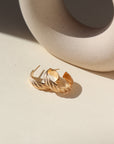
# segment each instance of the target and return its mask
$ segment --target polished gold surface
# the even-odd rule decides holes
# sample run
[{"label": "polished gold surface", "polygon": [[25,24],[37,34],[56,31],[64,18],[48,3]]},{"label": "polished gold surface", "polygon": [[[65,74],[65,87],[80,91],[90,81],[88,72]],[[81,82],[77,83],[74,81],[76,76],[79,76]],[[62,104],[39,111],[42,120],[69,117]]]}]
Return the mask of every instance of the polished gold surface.
[{"label": "polished gold surface", "polygon": [[[73,81],[73,80],[69,73],[65,72],[63,76],[64,77],[60,77],[60,76],[57,71],[59,69],[54,69],[50,68],[45,72],[44,73],[44,69],[38,77],[35,77],[34,74],[40,66],[40,64],[37,68],[31,71],[30,76],[32,79],[32,81],[31,82],[34,87],[40,90],[53,92],[58,93],[62,93],[66,94],[72,89]],[[43,79],[42,77],[43,75]]]}]

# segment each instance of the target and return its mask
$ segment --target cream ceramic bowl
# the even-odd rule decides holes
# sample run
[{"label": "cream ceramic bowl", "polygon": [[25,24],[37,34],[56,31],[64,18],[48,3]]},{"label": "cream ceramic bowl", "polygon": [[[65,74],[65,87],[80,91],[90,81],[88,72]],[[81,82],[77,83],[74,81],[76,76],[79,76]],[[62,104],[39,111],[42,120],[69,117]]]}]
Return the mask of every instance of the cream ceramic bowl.
[{"label": "cream ceramic bowl", "polygon": [[96,30],[85,27],[81,25],[72,18],[67,12],[65,8],[62,0],[19,0],[22,12],[26,22],[31,31],[40,44],[44,46],[50,53],[63,60],[74,65],[87,69],[97,71],[114,71],[114,21],[113,19],[111,23],[107,28],[101,29],[96,29]]}]

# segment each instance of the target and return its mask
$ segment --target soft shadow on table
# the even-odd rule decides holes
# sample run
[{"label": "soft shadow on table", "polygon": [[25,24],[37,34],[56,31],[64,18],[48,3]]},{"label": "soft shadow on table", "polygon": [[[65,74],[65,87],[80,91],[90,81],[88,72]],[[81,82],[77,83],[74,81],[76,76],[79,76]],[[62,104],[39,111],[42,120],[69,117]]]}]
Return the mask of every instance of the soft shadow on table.
[{"label": "soft shadow on table", "polygon": [[[85,69],[77,66],[78,68],[90,73],[92,73],[92,74],[100,76],[106,78],[114,80],[114,71],[106,72],[99,72]],[[75,66],[74,64],[73,66]]]},{"label": "soft shadow on table", "polygon": [[0,32],[3,33],[11,35],[25,39],[33,41],[35,41],[35,40],[27,27],[25,23],[22,15],[20,9],[19,5],[18,0],[0,0]]},{"label": "soft shadow on table", "polygon": [[97,75],[107,78],[114,80],[114,71],[110,72],[90,72],[92,73],[96,75]]},{"label": "soft shadow on table", "polygon": [[[114,80],[114,71],[108,72],[100,72],[89,70],[82,68],[81,68],[77,66],[78,68],[90,73],[94,74],[95,75],[96,75],[106,78]],[[74,66],[74,65],[73,64],[73,66]]]},{"label": "soft shadow on table", "polygon": [[62,98],[66,98],[71,99],[79,97],[82,92],[82,89],[81,85],[75,82],[73,84],[72,90],[67,94],[66,95],[62,94],[58,94],[56,95]]}]

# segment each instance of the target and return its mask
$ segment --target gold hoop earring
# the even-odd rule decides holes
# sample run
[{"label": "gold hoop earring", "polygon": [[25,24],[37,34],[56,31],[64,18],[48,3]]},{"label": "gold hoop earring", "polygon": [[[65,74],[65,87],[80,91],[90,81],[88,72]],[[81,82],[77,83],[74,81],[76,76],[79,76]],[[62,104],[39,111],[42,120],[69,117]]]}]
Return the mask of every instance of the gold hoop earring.
[{"label": "gold hoop earring", "polygon": [[[49,68],[44,74],[44,69],[38,77],[35,77],[34,74],[40,66],[37,67],[37,68],[31,71],[30,76],[32,79],[32,81],[31,82],[34,87],[40,90],[53,92],[58,93],[68,93],[71,89],[73,84],[73,80],[69,73],[65,72],[63,76],[64,77],[60,77],[60,76],[57,71],[58,70],[60,69],[55,69]],[[42,76],[43,74],[43,78],[41,78]]]}]

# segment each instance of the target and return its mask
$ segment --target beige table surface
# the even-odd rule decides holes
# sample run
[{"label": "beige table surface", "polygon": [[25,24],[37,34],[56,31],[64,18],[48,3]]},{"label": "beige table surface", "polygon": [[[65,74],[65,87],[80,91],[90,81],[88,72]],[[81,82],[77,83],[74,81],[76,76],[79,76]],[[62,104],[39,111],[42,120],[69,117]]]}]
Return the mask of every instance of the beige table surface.
[{"label": "beige table surface", "polygon": [[[63,62],[57,59],[51,55],[43,48],[35,42],[30,41],[18,38],[5,34],[0,34],[0,69],[1,67],[0,76],[0,143],[3,144],[63,144],[63,143],[67,144],[71,143],[72,144],[91,144],[89,143],[96,144],[114,144],[114,79],[114,73],[106,74],[96,74],[80,69],[69,64]],[[55,68],[60,68],[60,75],[67,71],[71,74],[74,80],[77,84],[74,86],[72,94],[64,98],[60,97],[53,93],[48,93],[39,91],[35,89],[29,84],[28,80],[30,71],[40,64],[41,66],[40,72],[42,69],[46,69],[50,67]]]},{"label": "beige table surface", "polygon": [[[32,35],[28,38],[27,36],[23,37],[4,32],[1,32],[0,35],[0,144],[114,144],[114,72],[108,73],[95,73],[84,70],[81,69],[66,63],[56,58],[49,54],[46,50],[33,40]],[[57,95],[53,93],[48,93],[39,91],[35,89],[29,84],[28,80],[30,71],[40,64],[41,66],[39,73],[42,69],[53,68],[60,68],[60,72],[61,76],[66,70],[70,73],[76,83],[73,87],[73,91],[66,97],[62,97]],[[26,35],[31,35],[28,31]]]}]

